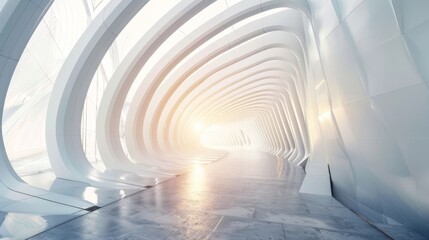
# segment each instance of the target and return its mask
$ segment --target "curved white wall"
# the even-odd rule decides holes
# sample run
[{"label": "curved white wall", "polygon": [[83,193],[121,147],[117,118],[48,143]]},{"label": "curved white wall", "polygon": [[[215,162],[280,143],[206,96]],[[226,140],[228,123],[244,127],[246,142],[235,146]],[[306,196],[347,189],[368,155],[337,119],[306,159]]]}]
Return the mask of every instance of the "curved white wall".
[{"label": "curved white wall", "polygon": [[317,88],[315,92],[316,100],[319,110],[319,121],[323,137],[317,142],[324,145],[321,154],[325,154],[330,167],[334,196],[347,206],[375,222],[395,222],[390,219],[415,227],[428,234],[429,212],[429,193],[427,187],[429,166],[427,161],[428,125],[429,112],[426,107],[428,98],[426,48],[424,43],[429,37],[427,33],[429,17],[427,11],[429,6],[426,1],[314,1],[310,3],[317,48],[321,61],[313,61],[313,73],[311,78]]}]

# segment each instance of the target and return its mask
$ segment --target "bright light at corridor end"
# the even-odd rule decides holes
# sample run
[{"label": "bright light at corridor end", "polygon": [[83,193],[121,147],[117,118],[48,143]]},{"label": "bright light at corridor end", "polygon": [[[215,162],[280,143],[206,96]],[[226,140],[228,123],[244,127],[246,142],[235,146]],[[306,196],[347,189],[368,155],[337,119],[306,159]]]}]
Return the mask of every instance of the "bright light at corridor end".
[{"label": "bright light at corridor end", "polygon": [[200,122],[196,122],[193,127],[194,132],[198,134],[202,133],[202,132],[204,129],[204,125]]},{"label": "bright light at corridor end", "polygon": [[[244,122],[235,122],[237,123],[232,123],[220,125],[214,125],[207,127],[200,137],[200,141],[202,145],[208,148],[213,149],[228,151],[232,151],[252,149],[257,149],[255,145],[251,145],[250,142],[249,136],[247,136],[245,127],[249,125]],[[254,144],[257,140],[254,139]]]}]

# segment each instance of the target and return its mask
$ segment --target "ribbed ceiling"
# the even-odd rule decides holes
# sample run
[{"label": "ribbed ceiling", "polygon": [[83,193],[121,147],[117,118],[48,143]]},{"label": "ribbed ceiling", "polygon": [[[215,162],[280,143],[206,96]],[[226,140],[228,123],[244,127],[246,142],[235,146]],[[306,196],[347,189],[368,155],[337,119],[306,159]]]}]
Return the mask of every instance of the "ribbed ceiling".
[{"label": "ribbed ceiling", "polygon": [[[428,38],[429,4],[423,0],[216,0],[149,1],[143,0],[80,1],[70,0],[49,1],[9,0],[0,2],[0,102],[3,121],[0,154],[0,193],[20,193],[81,209],[92,205],[85,200],[59,192],[40,190],[23,183],[21,177],[51,170],[49,181],[60,181],[59,185],[77,183],[101,189],[139,189],[152,186],[186,171],[195,164],[208,163],[220,159],[230,151],[249,150],[268,152],[283,160],[305,167],[306,175],[301,191],[334,196],[351,209],[376,222],[399,222],[427,233],[429,201],[427,187],[428,175],[427,153],[429,112],[428,75]],[[111,200],[129,193],[119,192]]]}]

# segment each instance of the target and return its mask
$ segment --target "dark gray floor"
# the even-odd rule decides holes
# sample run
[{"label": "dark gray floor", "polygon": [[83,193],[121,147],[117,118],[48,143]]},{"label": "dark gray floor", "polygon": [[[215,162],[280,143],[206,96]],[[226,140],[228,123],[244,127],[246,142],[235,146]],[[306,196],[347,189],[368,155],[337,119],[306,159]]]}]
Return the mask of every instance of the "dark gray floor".
[{"label": "dark gray floor", "polygon": [[197,239],[342,239],[389,239],[385,235],[344,207],[333,198],[298,193],[304,174],[301,168],[290,165],[268,154],[251,152],[231,154],[216,163],[204,166],[196,166],[190,173],[183,175],[90,213],[34,237],[33,239]]}]

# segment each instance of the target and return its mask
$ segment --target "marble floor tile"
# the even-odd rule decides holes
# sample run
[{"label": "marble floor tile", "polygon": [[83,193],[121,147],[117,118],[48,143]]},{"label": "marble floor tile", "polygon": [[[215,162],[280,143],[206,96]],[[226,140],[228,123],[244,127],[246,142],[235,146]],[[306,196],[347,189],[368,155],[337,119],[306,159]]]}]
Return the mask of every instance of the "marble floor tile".
[{"label": "marble floor tile", "polygon": [[269,154],[253,152],[232,153],[212,164],[197,165],[189,172],[113,203],[36,236],[31,239],[191,239],[259,239],[388,239],[386,235],[347,209],[332,197],[319,196],[299,193],[299,189],[305,174],[301,167],[294,166]]},{"label": "marble floor tile", "polygon": [[402,225],[396,225],[380,224],[376,224],[378,228],[382,229],[385,232],[390,236],[396,240],[407,240],[411,239],[416,240],[424,240],[429,238],[425,237],[418,233]]}]

